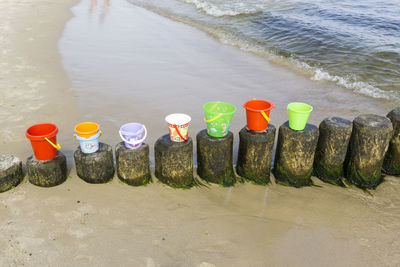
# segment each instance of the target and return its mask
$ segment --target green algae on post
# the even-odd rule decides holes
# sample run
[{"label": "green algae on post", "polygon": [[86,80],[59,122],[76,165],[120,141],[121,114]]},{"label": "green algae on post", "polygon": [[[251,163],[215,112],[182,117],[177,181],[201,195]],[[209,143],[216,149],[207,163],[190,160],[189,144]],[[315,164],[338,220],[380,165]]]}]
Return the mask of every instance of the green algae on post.
[{"label": "green algae on post", "polygon": [[155,155],[155,176],[162,182],[174,188],[189,188],[194,185],[193,168],[193,143],[191,138],[183,142],[172,142],[168,133],[159,138],[156,142],[154,147]]},{"label": "green algae on post", "polygon": [[300,131],[293,130],[289,128],[288,122],[286,122],[279,127],[278,141],[275,159],[275,163],[273,172],[277,181],[296,187],[308,186],[312,185],[311,176],[313,172],[313,166],[315,151],[317,145],[319,132],[317,127],[311,124],[307,124],[304,130]]},{"label": "green algae on post", "polygon": [[67,170],[66,157],[62,152],[58,151],[56,157],[50,160],[42,161],[44,160],[37,160],[33,155],[28,158],[26,163],[28,176],[30,183],[38,186],[45,187],[49,187],[56,186],[62,183],[66,180],[67,176]]},{"label": "green algae on post", "polygon": [[358,187],[364,189],[374,189],[383,181],[383,177],[381,173],[380,169],[376,169],[371,173],[364,172],[356,167],[355,163],[353,161],[349,161],[346,171],[347,173],[347,180]]},{"label": "green algae on post", "polygon": [[115,151],[116,159],[117,174],[120,180],[129,185],[136,186],[146,185],[151,182],[150,162],[149,155],[149,148],[148,144],[143,143],[140,147],[133,149],[128,148],[124,145],[124,141],[117,144]]},{"label": "green algae on post", "polygon": [[353,128],[349,148],[349,152],[347,156],[346,163],[345,175],[348,181],[361,188],[374,188],[381,183],[382,179],[381,171],[385,154],[388,148],[391,137],[392,139],[393,130],[392,123],[388,118],[371,114],[367,114],[356,117],[353,122]]},{"label": "green algae on post", "polygon": [[233,136],[232,132],[228,132],[227,136],[219,138],[210,136],[208,136],[206,128],[198,133],[196,137],[197,141],[197,160],[198,166],[197,171],[199,176],[206,181],[219,184],[225,186],[231,186],[235,184],[236,180],[233,168]]},{"label": "green algae on post", "polygon": [[236,169],[238,174],[240,176],[257,184],[264,185],[268,184],[270,181],[270,176],[272,156],[276,129],[274,125],[268,123],[268,128],[264,131],[260,132],[256,132],[249,130],[244,126],[239,133],[240,142],[239,143],[239,149]]},{"label": "green algae on post", "polygon": [[314,165],[314,174],[321,180],[332,184],[343,185],[341,179],[343,178],[344,170],[344,163],[352,130],[352,125],[351,121],[337,117],[330,117],[325,119],[320,123],[319,130],[319,135],[318,142],[315,154]]},{"label": "green algae on post", "polygon": [[77,175],[86,182],[95,184],[104,183],[111,181],[114,175],[114,170],[113,153],[112,148],[110,145],[100,142],[98,151],[88,154],[83,153],[79,147],[77,149],[74,153],[75,162]]},{"label": "green algae on post", "polygon": [[395,109],[388,113],[386,117],[388,117],[391,121],[394,129],[392,137],[389,144],[389,147],[384,160],[382,169],[384,173],[391,175],[400,176],[400,107]]},{"label": "green algae on post", "polygon": [[0,154],[0,193],[3,192],[7,191],[13,188],[19,184],[22,180],[24,176],[24,174],[22,168],[22,162],[20,159],[15,156],[6,154]]}]

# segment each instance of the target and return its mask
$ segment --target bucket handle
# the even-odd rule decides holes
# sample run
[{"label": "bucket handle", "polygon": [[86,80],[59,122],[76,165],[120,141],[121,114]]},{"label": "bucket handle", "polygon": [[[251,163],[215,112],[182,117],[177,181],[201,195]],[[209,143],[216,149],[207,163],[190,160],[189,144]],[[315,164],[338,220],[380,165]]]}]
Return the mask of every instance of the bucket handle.
[{"label": "bucket handle", "polygon": [[46,137],[45,136],[45,140],[51,144],[49,145],[52,145],[55,149],[60,150],[61,148],[60,143],[59,145],[58,141],[56,145],[52,142]]},{"label": "bucket handle", "polygon": [[139,140],[129,141],[124,138],[120,130],[119,133],[119,134],[122,140],[127,143],[134,146],[138,144],[143,142],[145,139],[147,135],[147,130],[145,126],[143,124],[143,126],[145,133],[143,138]]},{"label": "bucket handle", "polygon": [[261,114],[268,123],[270,122],[270,119],[264,111],[260,111]]},{"label": "bucket handle", "polygon": [[208,121],[205,117],[204,120],[207,124],[208,123],[216,120],[220,118],[223,114],[221,113],[219,114],[215,117],[209,120]]},{"label": "bucket handle", "polygon": [[188,140],[184,138],[181,134],[177,126],[178,125],[173,125],[173,126],[177,132],[181,139],[183,139],[184,141]]},{"label": "bucket handle", "polygon": [[[102,131],[100,129],[99,134],[100,132],[99,137],[102,136]],[[76,135],[75,132],[73,136],[76,138]]]}]

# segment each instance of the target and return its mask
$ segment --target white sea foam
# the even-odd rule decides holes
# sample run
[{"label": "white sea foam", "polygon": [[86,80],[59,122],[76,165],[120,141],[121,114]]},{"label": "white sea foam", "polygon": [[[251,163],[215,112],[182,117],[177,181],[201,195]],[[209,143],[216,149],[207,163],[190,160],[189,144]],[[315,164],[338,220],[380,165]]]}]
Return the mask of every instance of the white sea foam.
[{"label": "white sea foam", "polygon": [[350,75],[347,77],[343,77],[335,75],[332,75],[328,72],[320,68],[313,67],[292,57],[288,58],[274,54],[274,53],[265,51],[262,47],[243,41],[233,37],[228,34],[224,34],[213,31],[212,35],[216,36],[222,43],[230,45],[236,46],[242,50],[267,57],[270,61],[286,67],[304,75],[315,81],[321,81],[323,80],[331,82],[337,85],[351,90],[356,93],[379,99],[383,99],[400,101],[400,97],[398,93],[394,91],[386,91],[376,87],[366,82],[358,81],[354,75]]},{"label": "white sea foam", "polygon": [[217,17],[226,16],[235,16],[243,14],[251,14],[256,13],[261,10],[256,7],[250,7],[246,5],[242,2],[234,2],[225,3],[218,5],[216,3],[212,3],[208,1],[200,0],[180,0],[186,3],[195,5],[197,9],[202,11],[211,16]]},{"label": "white sea foam", "polygon": [[274,62],[283,64],[294,70],[306,75],[312,80],[317,81],[323,81],[323,80],[331,82],[341,87],[352,90],[353,92],[379,99],[383,99],[400,101],[400,96],[396,92],[392,91],[385,91],[366,82],[361,81],[357,81],[357,78],[353,75],[348,75],[347,77],[343,77],[331,74],[323,69],[311,66],[306,63],[293,58],[287,58],[280,56],[275,55],[271,57]]},{"label": "white sea foam", "polygon": [[[235,46],[244,51],[253,53],[267,58],[272,62],[286,67],[315,81],[328,81],[339,86],[350,90],[356,93],[379,99],[392,100],[400,102],[400,94],[396,91],[386,91],[364,81],[360,81],[356,76],[351,74],[343,76],[332,73],[323,68],[313,67],[292,57],[285,57],[268,50],[262,42],[258,43],[248,39],[246,41],[246,36],[241,36],[237,32],[222,28],[216,25],[212,26],[205,24],[200,21],[193,19],[194,15],[177,15],[170,7],[160,8],[160,2],[157,0],[152,0],[153,5],[146,5],[145,7],[167,17],[196,27],[206,32],[225,44]],[[235,16],[243,14],[251,14],[268,10],[269,12],[273,12],[292,9],[297,4],[309,1],[299,0],[286,0],[278,3],[271,0],[251,0],[247,1],[239,0],[233,0],[229,1],[223,0],[177,0],[195,6],[197,10],[210,16],[216,17],[229,16]],[[130,0],[137,3],[142,0]],[[314,4],[320,0],[312,0]]]},{"label": "white sea foam", "polygon": [[399,97],[395,95],[395,92],[391,91],[385,91],[373,86],[368,83],[359,81],[352,81],[352,78],[346,78],[334,75],[331,75],[327,72],[317,68],[314,70],[314,74],[311,78],[311,80],[325,80],[333,82],[338,85],[362,94],[376,98],[387,99],[391,99],[395,98],[399,101]]}]

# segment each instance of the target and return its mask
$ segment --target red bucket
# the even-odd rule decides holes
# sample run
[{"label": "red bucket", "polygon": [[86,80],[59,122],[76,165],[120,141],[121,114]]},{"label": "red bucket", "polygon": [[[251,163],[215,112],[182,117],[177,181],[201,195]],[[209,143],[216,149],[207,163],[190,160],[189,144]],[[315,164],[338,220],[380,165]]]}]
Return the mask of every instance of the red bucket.
[{"label": "red bucket", "polygon": [[49,160],[54,158],[57,154],[57,149],[60,149],[60,145],[56,142],[56,136],[58,132],[58,129],[56,125],[49,123],[40,123],[42,124],[37,124],[29,127],[26,131],[26,136],[31,142],[31,143],[36,160]]},{"label": "red bucket", "polygon": [[252,99],[254,100],[247,101],[243,106],[246,110],[247,127],[249,130],[258,131],[263,131],[267,129],[270,120],[269,118],[271,109],[276,107],[275,106],[272,102],[269,102],[264,100],[260,100]]}]

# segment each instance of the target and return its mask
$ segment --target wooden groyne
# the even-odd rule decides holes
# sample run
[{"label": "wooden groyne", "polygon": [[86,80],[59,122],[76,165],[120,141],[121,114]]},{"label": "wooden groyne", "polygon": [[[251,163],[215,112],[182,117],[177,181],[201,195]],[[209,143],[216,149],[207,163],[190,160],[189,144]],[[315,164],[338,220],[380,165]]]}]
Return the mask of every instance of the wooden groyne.
[{"label": "wooden groyne", "polygon": [[[265,131],[255,132],[243,127],[239,133],[239,148],[235,173],[233,163],[233,143],[234,135],[231,131],[224,137],[217,138],[208,135],[205,129],[196,134],[197,175],[206,182],[216,183],[225,186],[233,186],[237,180],[237,176],[261,185],[267,185],[270,181],[271,166],[274,161],[272,172],[277,182],[296,187],[308,186],[312,184],[311,178],[313,174],[324,182],[343,185],[343,179],[361,188],[374,188],[382,182],[382,172],[391,175],[400,175],[400,107],[391,111],[386,117],[370,114],[361,115],[351,121],[338,117],[330,117],[323,120],[318,127],[308,123],[303,131],[291,130],[287,122],[279,127],[275,156],[273,160],[276,129],[271,123]],[[91,154],[85,154],[78,147],[74,154],[75,167],[78,177],[89,183],[106,183],[112,180],[116,172],[119,179],[129,185],[136,186],[144,185],[152,181],[149,154],[149,145],[144,143],[138,149],[128,149],[120,142],[115,146],[116,164],[114,163],[113,148],[109,144],[99,143],[99,150]],[[155,176],[162,182],[170,186],[180,188],[189,188],[195,184],[193,165],[193,140],[189,138],[183,142],[173,142],[167,134],[160,137],[155,144]],[[44,187],[56,186],[64,182],[67,177],[66,157],[62,152],[58,152],[56,157],[50,160],[38,160],[32,155],[26,161],[27,177],[32,184]],[[11,155],[0,154],[0,192],[7,191],[18,185],[24,176],[21,160]]]}]

